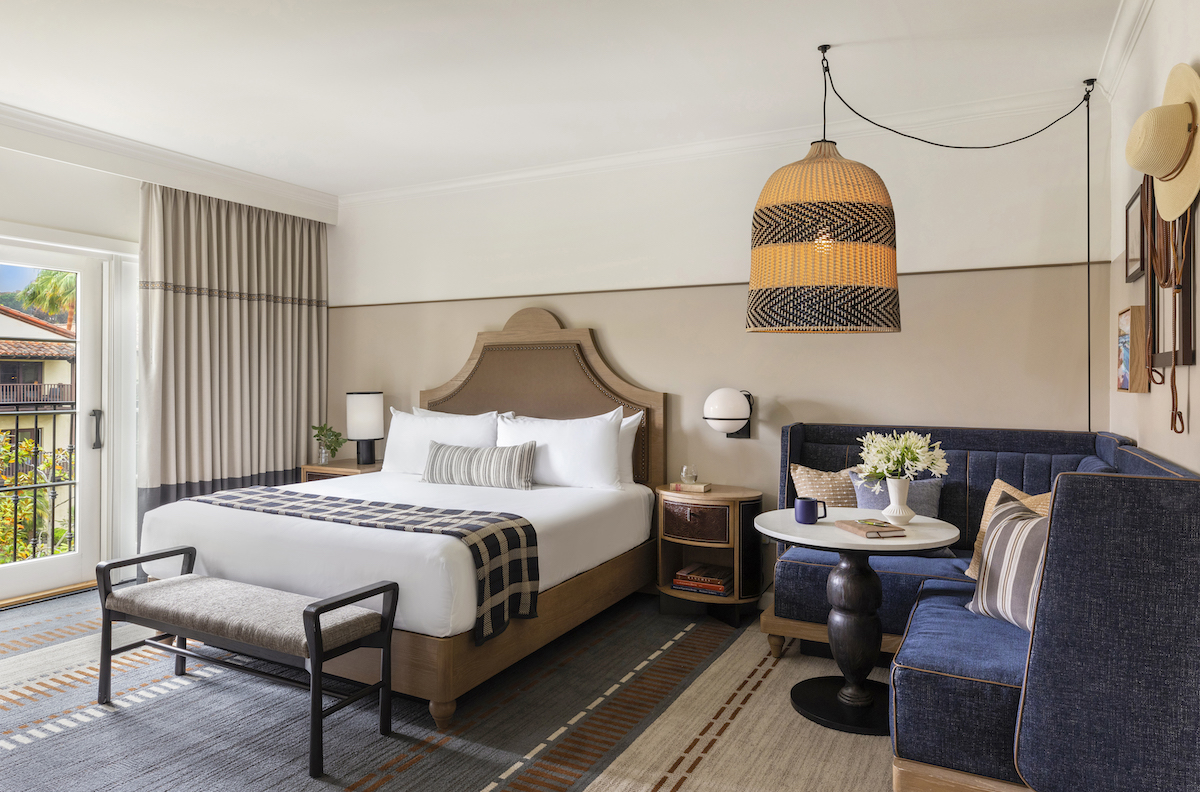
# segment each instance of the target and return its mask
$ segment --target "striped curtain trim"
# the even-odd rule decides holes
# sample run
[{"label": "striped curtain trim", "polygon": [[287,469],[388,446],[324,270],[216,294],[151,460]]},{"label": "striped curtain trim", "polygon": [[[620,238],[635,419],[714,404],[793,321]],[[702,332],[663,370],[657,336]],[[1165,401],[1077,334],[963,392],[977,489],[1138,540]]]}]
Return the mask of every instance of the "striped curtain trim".
[{"label": "striped curtain trim", "polygon": [[157,290],[194,296],[201,296],[240,300],[250,302],[265,302],[313,307],[327,307],[327,300],[252,293],[202,287],[189,286],[161,281],[144,281],[139,281],[139,288],[145,290]]},{"label": "striped curtain trim", "polygon": [[478,448],[444,445],[431,440],[423,480],[432,483],[528,490],[532,489],[536,443],[532,440],[518,446],[507,446]]},{"label": "striped curtain trim", "polygon": [[1039,515],[1008,493],[1002,493],[987,528],[982,562],[975,594],[967,607],[975,613],[1007,621],[1030,632],[1039,589],[1050,518]]}]

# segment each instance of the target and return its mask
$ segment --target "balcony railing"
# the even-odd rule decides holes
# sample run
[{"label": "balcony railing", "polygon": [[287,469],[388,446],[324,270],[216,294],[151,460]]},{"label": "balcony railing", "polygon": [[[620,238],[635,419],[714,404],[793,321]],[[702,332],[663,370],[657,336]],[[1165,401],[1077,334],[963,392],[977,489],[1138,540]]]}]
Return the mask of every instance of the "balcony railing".
[{"label": "balcony railing", "polygon": [[[7,417],[14,427],[5,430],[10,456],[6,455],[8,464],[0,468],[0,565],[72,552],[76,550],[76,471],[75,448],[76,418],[75,409],[63,407],[31,409],[10,412]],[[27,437],[12,445],[12,437],[21,438],[22,422],[41,424],[39,442]],[[59,421],[66,415],[70,425],[59,432]]]},{"label": "balcony railing", "polygon": [[75,397],[73,384],[69,383],[30,383],[26,384],[4,383],[0,385],[0,405],[48,403],[64,403],[73,402]]}]

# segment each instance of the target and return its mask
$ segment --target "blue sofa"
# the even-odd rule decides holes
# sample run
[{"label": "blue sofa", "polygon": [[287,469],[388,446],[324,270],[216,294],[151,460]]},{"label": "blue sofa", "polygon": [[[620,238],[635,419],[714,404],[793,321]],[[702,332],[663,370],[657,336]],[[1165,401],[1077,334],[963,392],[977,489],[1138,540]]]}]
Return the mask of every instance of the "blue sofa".
[{"label": "blue sofa", "polygon": [[[1030,649],[1030,634],[1008,623],[970,613],[964,606],[973,596],[974,581],[965,576],[987,493],[997,477],[1033,495],[1055,490],[1051,526],[1051,546],[1065,548],[1058,556],[1047,552],[1046,579],[1071,566],[1070,542],[1106,541],[1097,554],[1121,557],[1120,533],[1090,534],[1084,516],[1148,534],[1163,533],[1165,542],[1181,523],[1195,525],[1200,509],[1200,481],[1189,471],[1136,447],[1130,439],[1107,433],[812,424],[796,424],[783,429],[779,508],[790,508],[796,495],[787,469],[792,462],[832,472],[855,464],[859,449],[857,438],[867,432],[918,431],[942,442],[950,468],[943,485],[938,517],[957,525],[962,533],[952,558],[879,556],[870,559],[883,584],[884,651],[895,653],[891,677],[891,707],[895,792],[931,788],[964,790],[1026,788],[1013,750]],[[787,637],[826,642],[825,622],[829,608],[825,590],[828,574],[837,561],[836,554],[784,546],[775,569],[774,612],[763,612],[762,626],[776,655]],[[1025,733],[1054,733],[1060,715],[1052,704],[1042,707]],[[1042,617],[1040,604],[1034,646],[1042,639],[1080,651],[1072,636],[1037,629]],[[1075,591],[1074,607],[1104,612],[1102,594],[1083,598]],[[1180,500],[1170,507],[1152,489],[1175,485]],[[1028,753],[1039,768],[1046,758],[1041,743]],[[1141,600],[1153,597],[1156,583],[1142,581]],[[1059,526],[1074,525],[1074,540],[1063,539]],[[1143,510],[1139,494],[1144,492],[1154,507]],[[1191,690],[1200,689],[1200,679],[1192,677]]]}]

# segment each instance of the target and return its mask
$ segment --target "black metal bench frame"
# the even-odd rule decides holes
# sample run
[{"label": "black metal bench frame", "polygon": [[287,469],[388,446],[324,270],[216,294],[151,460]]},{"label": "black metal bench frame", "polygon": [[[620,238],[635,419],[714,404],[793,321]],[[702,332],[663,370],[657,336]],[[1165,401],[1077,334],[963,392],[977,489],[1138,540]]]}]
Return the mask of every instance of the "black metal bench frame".
[{"label": "black metal bench frame", "polygon": [[[177,547],[99,563],[96,568],[102,615],[100,667],[97,702],[103,704],[109,703],[111,696],[111,664],[113,656],[143,646],[152,646],[175,655],[175,675],[185,675],[185,664],[188,657],[286,684],[310,691],[310,730],[309,775],[315,778],[323,774],[323,720],[335,712],[377,691],[379,695],[379,734],[391,734],[391,636],[398,598],[398,583],[384,581],[311,603],[302,613],[310,657],[295,656],[145,618],[108,609],[107,602],[113,588],[111,570],[175,556],[183,556],[181,574],[191,574],[194,568],[196,549],[187,545]],[[329,650],[324,649],[320,620],[322,614],[379,595],[385,596],[380,631]],[[325,662],[361,647],[381,648],[380,681],[350,695],[328,690],[322,686],[322,669]],[[186,649],[188,638],[241,655],[303,669],[311,676],[308,684],[279,675],[202,655]],[[116,648],[112,648],[112,625],[113,621],[123,621],[159,630],[159,635]],[[324,694],[341,700],[327,708],[322,704]]]}]

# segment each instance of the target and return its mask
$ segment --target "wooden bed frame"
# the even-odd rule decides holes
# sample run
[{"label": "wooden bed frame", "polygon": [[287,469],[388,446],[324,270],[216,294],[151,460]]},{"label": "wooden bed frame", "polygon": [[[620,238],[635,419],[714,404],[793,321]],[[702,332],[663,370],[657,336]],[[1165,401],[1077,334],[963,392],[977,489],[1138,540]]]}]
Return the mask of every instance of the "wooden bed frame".
[{"label": "wooden bed frame", "polygon": [[[627,415],[644,412],[634,449],[634,479],[652,489],[665,481],[664,394],[641,389],[615,374],[600,355],[591,329],[564,329],[556,317],[545,309],[527,308],[514,314],[501,331],[479,333],[470,357],[456,376],[443,385],[420,393],[421,407],[459,414],[512,410],[521,415],[559,419],[587,417],[622,407]],[[625,553],[539,594],[537,619],[512,620],[504,633],[477,647],[470,631],[441,639],[401,630],[393,630],[392,690],[429,701],[430,712],[439,730],[449,726],[459,696],[654,580],[655,546],[652,539]],[[359,649],[326,664],[327,672],[370,684],[379,681],[379,649]]]}]

